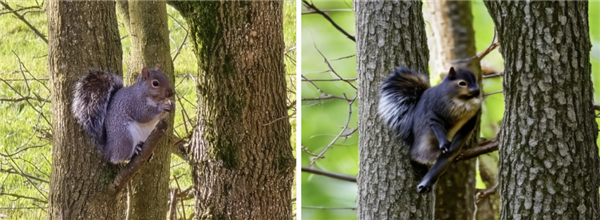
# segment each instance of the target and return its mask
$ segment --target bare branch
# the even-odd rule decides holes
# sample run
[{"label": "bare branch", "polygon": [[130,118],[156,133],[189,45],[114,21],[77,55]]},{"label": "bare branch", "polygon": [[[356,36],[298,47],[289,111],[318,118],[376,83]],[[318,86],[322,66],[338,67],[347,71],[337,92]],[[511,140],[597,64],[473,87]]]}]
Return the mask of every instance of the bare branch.
[{"label": "bare branch", "polygon": [[321,81],[339,81],[352,82],[357,80],[357,78],[349,78],[347,79],[343,78],[341,79],[309,79],[311,80],[306,79],[302,79],[302,81],[310,81],[314,82]]},{"label": "bare branch", "polygon": [[483,76],[484,80],[486,78],[491,78],[501,76],[503,75],[503,72],[500,72],[496,73],[484,75]]},{"label": "bare branch", "polygon": [[[342,80],[343,79],[333,68],[328,60],[321,51],[317,48],[316,44],[314,44],[314,47],[320,55],[321,55],[331,72],[338,77],[338,79]],[[348,84],[353,88],[357,90],[359,89],[353,84],[351,83],[352,82],[344,81]]]},{"label": "bare branch", "polygon": [[[352,105],[356,99],[358,97],[355,97],[355,98],[348,101],[349,109],[348,117],[346,123],[339,133],[329,144],[318,156],[313,158],[311,161],[310,167],[311,166],[313,166],[317,159],[324,158],[324,154],[336,143],[339,138],[344,137],[345,133],[345,131],[349,128],[349,124],[351,120],[352,112]],[[348,99],[347,97],[344,98]]]},{"label": "bare branch", "polygon": [[498,150],[498,142],[496,138],[492,138],[492,139],[479,143],[477,147],[466,149],[460,152],[458,156],[455,159],[455,161],[466,160],[474,158],[479,156],[480,155],[489,153]]},{"label": "bare branch", "polygon": [[48,41],[45,35],[44,35],[32,25],[22,16],[19,14],[8,5],[7,3],[0,1],[0,4],[2,4],[2,6],[14,14],[18,19],[22,21],[39,37],[40,37],[47,45]]},{"label": "bare branch", "polygon": [[355,42],[355,37],[351,35],[341,28],[337,23],[333,21],[329,15],[323,11],[319,9],[313,4],[309,3],[307,0],[303,0],[304,5],[308,8],[314,11],[319,14],[320,14],[327,20],[339,31],[346,36],[346,37]]},{"label": "bare branch", "polygon": [[332,172],[327,171],[313,168],[304,166],[302,166],[302,172],[312,173],[314,174],[321,175],[333,178],[335,179],[347,181],[356,183],[357,180],[355,176],[346,175]]},{"label": "bare branch", "polygon": [[[353,12],[353,10],[351,9],[323,9],[325,10],[320,10],[320,12],[326,12],[324,13],[333,12]],[[302,15],[311,14],[315,14],[315,13],[319,14],[319,12],[314,10],[310,11],[308,11],[302,12]]]},{"label": "bare branch", "polygon": [[501,90],[499,91],[493,92],[484,94],[483,96],[484,98],[489,96],[492,95],[496,94],[500,94],[504,91]]},{"label": "bare branch", "polygon": [[48,184],[49,184],[49,182],[48,180],[39,178],[32,175],[16,171],[17,170],[11,169],[0,169],[0,173],[6,173],[15,174],[21,176],[25,178],[27,178],[38,181]]},{"label": "bare branch", "polygon": [[492,187],[481,192],[477,193],[477,198],[476,202],[478,203],[483,199],[491,195],[496,194],[498,185],[497,183],[496,185]]},{"label": "bare branch", "polygon": [[303,209],[333,209],[331,210],[336,209],[341,209],[356,210],[356,207],[330,207],[314,206],[302,206]]},{"label": "bare branch", "polygon": [[7,193],[0,193],[0,196],[9,196],[21,199],[27,199],[31,200],[35,202],[45,203],[49,202],[47,200],[43,200],[38,198],[27,196],[15,194]]}]

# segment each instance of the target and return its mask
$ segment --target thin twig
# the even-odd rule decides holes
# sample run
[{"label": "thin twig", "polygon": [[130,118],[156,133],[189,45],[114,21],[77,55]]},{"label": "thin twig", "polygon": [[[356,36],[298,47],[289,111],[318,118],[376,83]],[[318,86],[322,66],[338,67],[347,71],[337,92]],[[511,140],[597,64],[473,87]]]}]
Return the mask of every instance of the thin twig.
[{"label": "thin twig", "polygon": [[31,175],[15,171],[14,169],[2,169],[1,168],[0,173],[7,173],[14,174],[18,175],[38,181],[48,184],[49,184],[49,181],[44,179],[39,178]]},{"label": "thin twig", "polygon": [[[330,12],[353,12],[353,10],[351,9],[323,9],[319,11],[327,13]],[[312,10],[313,11],[308,11],[302,12],[302,15],[311,14],[319,13],[318,11]]]},{"label": "thin twig", "polygon": [[484,75],[483,76],[484,80],[486,78],[491,78],[501,76],[503,75],[503,72],[500,72],[496,73]]},{"label": "thin twig", "polygon": [[22,21],[39,37],[40,37],[47,45],[48,41],[45,35],[44,35],[32,25],[22,16],[19,14],[8,5],[8,4],[1,1],[0,0],[0,4],[4,5],[2,6],[4,7],[15,15],[18,19]]},{"label": "thin twig", "polygon": [[478,203],[483,199],[493,194],[496,194],[498,185],[497,183],[496,185],[492,187],[481,192],[477,193],[477,197],[476,202]]},{"label": "thin twig", "polygon": [[342,174],[332,172],[318,169],[304,166],[302,166],[302,172],[312,173],[314,174],[321,175],[329,177],[336,179],[341,180],[352,182],[356,182],[357,180],[355,176],[353,176]]},{"label": "thin twig", "polygon": [[[340,79],[309,79],[311,80],[306,79],[302,79],[302,81],[311,81],[315,82],[320,81],[339,81],[352,82],[357,80],[357,78],[351,78],[345,79],[347,78],[344,78]],[[329,70],[328,72],[330,72]]]},{"label": "thin twig", "polygon": [[[343,136],[345,131],[349,128],[349,124],[351,120],[352,112],[352,105],[356,99],[357,97],[354,98],[349,101],[348,102],[349,108],[349,112],[348,117],[346,123],[339,133],[329,144],[319,155],[311,160],[311,162],[310,166],[312,167],[316,161],[317,160],[321,158],[324,158],[324,154],[337,142],[337,140]],[[344,98],[348,99],[347,97]]]},{"label": "thin twig", "polygon": [[[343,80],[343,76],[342,78],[333,68],[328,60],[324,55],[318,48],[314,42],[313,43],[314,47],[320,55],[321,55],[328,67],[331,71],[335,75],[339,78],[337,79]],[[348,84],[353,88],[356,90],[358,90],[358,89],[354,84],[350,83],[352,82],[344,81]]]},{"label": "thin twig", "polygon": [[491,95],[498,94],[500,94],[504,91],[501,90],[499,91],[493,92],[484,94],[483,97],[485,98]]},{"label": "thin twig", "polygon": [[323,11],[319,9],[313,4],[309,3],[307,0],[303,0],[304,5],[308,8],[316,12],[316,13],[320,14],[327,20],[339,31],[346,36],[346,37],[355,42],[355,37],[351,35],[340,27],[337,23],[333,21],[329,15]]},{"label": "thin twig", "polygon": [[33,197],[21,195],[8,193],[0,193],[0,196],[9,196],[17,198],[28,199],[37,202],[43,203],[47,203],[49,201]]},{"label": "thin twig", "polygon": [[330,207],[314,206],[302,206],[303,209],[333,209],[331,210],[336,209],[341,209],[356,210],[356,207]]}]

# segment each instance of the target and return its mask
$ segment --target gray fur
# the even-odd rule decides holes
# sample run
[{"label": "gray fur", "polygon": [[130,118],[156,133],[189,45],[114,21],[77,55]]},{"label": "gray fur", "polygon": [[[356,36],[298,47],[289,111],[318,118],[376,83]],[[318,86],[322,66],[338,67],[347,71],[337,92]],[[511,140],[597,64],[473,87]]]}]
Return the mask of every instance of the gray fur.
[{"label": "gray fur", "polygon": [[[72,111],[78,121],[95,142],[97,147],[108,160],[113,163],[119,163],[131,159],[135,154],[137,146],[145,141],[149,132],[143,132],[142,136],[137,128],[142,127],[144,131],[152,131],[159,120],[165,117],[173,107],[173,103],[166,100],[174,94],[168,79],[169,78],[157,69],[147,71],[148,75],[144,78],[141,73],[134,85],[123,88],[121,78],[114,74],[98,71],[92,71],[77,82],[75,87]],[[151,87],[152,80],[160,81],[160,86],[156,88]]]},{"label": "gray fur", "polygon": [[105,137],[104,122],[108,107],[108,103],[114,93],[123,87],[122,80],[120,76],[113,74],[96,70],[90,70],[88,74],[83,77],[75,84],[73,101],[71,110],[78,122],[91,137],[99,148],[104,145],[106,140]]},{"label": "gray fur", "polygon": [[387,126],[401,139],[409,144],[412,144],[412,127],[413,119],[412,115],[416,106],[419,101],[422,94],[429,88],[429,84],[427,76],[423,74],[404,67],[398,67],[393,74],[390,75],[382,85],[380,91],[380,97],[378,105],[378,114]]},{"label": "gray fur", "polygon": [[409,147],[411,158],[420,164],[432,165],[429,171],[417,186],[417,190],[422,193],[430,191],[437,179],[451,163],[476,127],[477,121],[476,115],[480,110],[482,98],[475,74],[467,70],[461,70],[455,71],[453,67],[439,85],[430,88],[425,75],[400,66],[387,79],[381,86],[378,113],[386,125]]}]

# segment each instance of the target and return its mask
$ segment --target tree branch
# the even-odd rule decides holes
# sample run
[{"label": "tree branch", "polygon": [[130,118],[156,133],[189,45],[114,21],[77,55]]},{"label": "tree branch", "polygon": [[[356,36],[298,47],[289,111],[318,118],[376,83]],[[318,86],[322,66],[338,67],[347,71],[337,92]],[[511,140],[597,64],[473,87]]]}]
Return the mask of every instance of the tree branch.
[{"label": "tree branch", "polygon": [[28,199],[37,202],[43,203],[47,203],[49,201],[33,197],[22,195],[7,193],[0,193],[0,195],[9,196],[17,198]]},{"label": "tree branch", "polygon": [[477,198],[476,202],[479,203],[482,199],[487,197],[493,194],[496,194],[497,190],[498,184],[497,184],[492,187],[481,192],[477,193]]},{"label": "tree branch", "polygon": [[489,153],[498,150],[498,143],[497,138],[492,138],[492,139],[482,142],[476,147],[468,149],[461,151],[459,155],[456,157],[455,161],[458,161],[471,159],[479,156],[480,155]]},{"label": "tree branch", "polygon": [[160,120],[143,145],[142,150],[139,155],[133,158],[117,175],[113,181],[108,188],[108,192],[110,195],[114,195],[118,193],[122,189],[123,189],[132,178],[135,173],[140,170],[143,165],[147,163],[154,149],[158,144],[159,141],[166,131],[168,126],[168,125],[164,120]]},{"label": "tree branch", "polygon": [[333,21],[329,15],[316,7],[314,4],[310,4],[307,0],[303,0],[304,5],[308,8],[319,14],[320,14],[327,20],[339,31],[346,36],[346,37],[355,42],[355,37],[351,35],[341,28],[338,24]]},{"label": "tree branch", "polygon": [[22,21],[39,37],[40,37],[47,45],[48,41],[45,35],[44,35],[32,25],[22,16],[19,14],[8,5],[7,3],[0,1],[0,4],[2,4],[2,6],[14,14],[18,19]]},{"label": "tree branch", "polygon": [[302,166],[302,172],[312,173],[314,174],[321,175],[340,180],[342,180],[356,183],[357,179],[353,176],[336,173],[318,169]]}]

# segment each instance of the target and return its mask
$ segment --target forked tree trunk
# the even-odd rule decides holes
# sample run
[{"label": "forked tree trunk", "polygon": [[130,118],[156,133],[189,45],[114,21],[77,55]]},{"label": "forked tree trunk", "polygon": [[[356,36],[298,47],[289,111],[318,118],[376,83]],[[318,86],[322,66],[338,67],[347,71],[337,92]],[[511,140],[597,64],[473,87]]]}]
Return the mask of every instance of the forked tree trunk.
[{"label": "forked tree trunk", "polygon": [[[453,61],[468,59],[476,55],[475,37],[473,25],[473,17],[471,11],[471,2],[467,1],[431,1],[427,2],[428,18],[431,30],[431,35],[428,39],[431,51],[431,61],[432,77],[438,77],[439,73],[445,75],[452,66],[459,68],[466,66],[461,63],[453,63]],[[475,159],[471,159],[454,163],[448,168],[444,174],[440,176],[435,188],[435,208],[434,219],[440,220],[469,219],[473,219],[474,212],[475,180]],[[470,148],[476,145],[479,134],[478,127],[473,133],[471,140],[463,148]],[[474,62],[471,69],[477,76],[480,83],[482,78],[480,67],[478,62]]]},{"label": "forked tree trunk", "polygon": [[198,120],[199,128],[194,135],[192,165],[196,204],[196,218],[202,219],[292,219],[291,190],[295,162],[290,144],[290,125],[287,118],[286,95],[286,84],[283,59],[284,46],[283,35],[282,1],[222,1],[220,2],[171,2],[182,14],[188,23],[199,64],[199,111]]},{"label": "forked tree trunk", "polygon": [[420,166],[417,170],[412,167],[409,153],[404,147],[384,125],[377,115],[377,104],[380,85],[396,66],[407,66],[420,72],[427,73],[429,51],[427,47],[427,40],[422,11],[422,3],[418,1],[409,1],[374,0],[370,1],[355,1],[357,59],[359,84],[359,152],[358,201],[358,209],[357,214],[359,219],[433,219],[433,196],[429,194],[419,194],[415,188],[427,170]]},{"label": "forked tree trunk", "polygon": [[102,159],[102,155],[95,147],[83,129],[71,114],[71,103],[74,85],[78,78],[87,73],[90,68],[95,68],[121,74],[122,70],[121,60],[122,54],[114,2],[101,1],[97,2],[78,2],[48,1],[47,9],[49,32],[49,70],[52,87],[52,109],[53,145],[52,152],[53,158],[50,185],[49,214],[50,219],[125,219],[125,200],[124,193],[120,193],[115,197],[106,196],[106,189],[118,170]]},{"label": "forked tree trunk", "polygon": [[588,3],[583,1],[565,2],[532,2],[518,1],[514,2],[486,1],[485,3],[496,25],[501,46],[500,50],[505,60],[504,81],[503,86],[506,108],[500,133],[501,137],[499,156],[499,177],[501,201],[501,219],[600,219],[599,194],[599,164],[598,149],[596,144],[598,129],[595,119],[593,101],[593,89],[589,53],[591,48],[588,23]]},{"label": "forked tree trunk", "polygon": [[[160,68],[169,78],[172,86],[175,86],[173,65],[170,53],[168,21],[165,1],[130,1],[127,6],[129,22],[127,26],[131,41],[131,55],[129,59],[129,72],[133,73],[129,79],[131,84],[144,67],[153,67],[158,64]],[[130,185],[128,219],[162,219],[166,217],[169,208],[166,204],[169,199],[169,186],[172,137],[173,117],[177,111],[173,110],[166,120],[169,124],[169,128],[154,151],[153,159],[142,168],[134,177]]]}]

